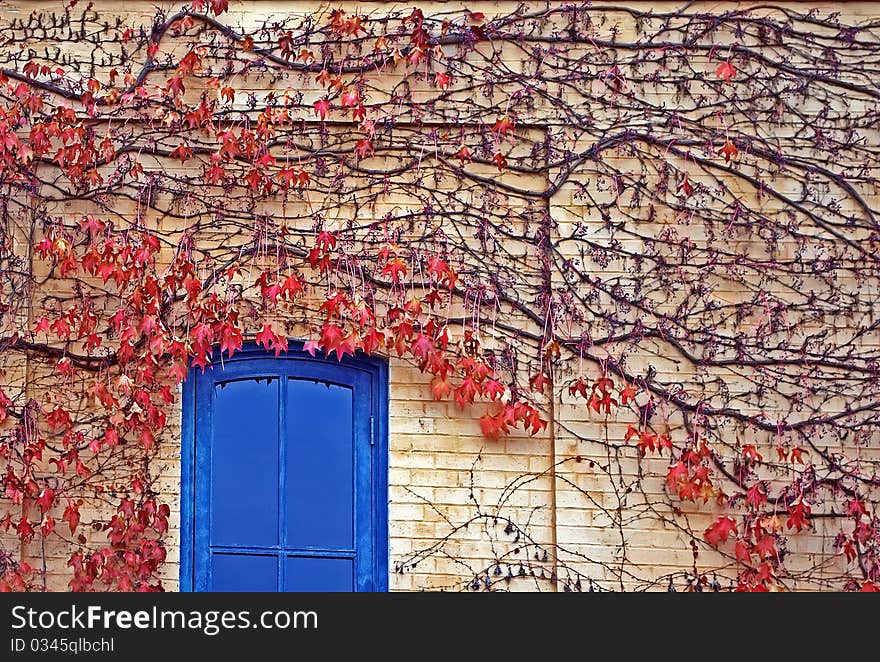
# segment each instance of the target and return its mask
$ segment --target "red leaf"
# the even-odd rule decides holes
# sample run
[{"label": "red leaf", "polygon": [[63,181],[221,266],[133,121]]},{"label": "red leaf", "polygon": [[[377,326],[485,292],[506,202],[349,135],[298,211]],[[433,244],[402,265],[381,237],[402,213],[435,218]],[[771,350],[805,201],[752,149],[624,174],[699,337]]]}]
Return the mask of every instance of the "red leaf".
[{"label": "red leaf", "polygon": [[51,328],[59,337],[63,337],[67,340],[70,336],[71,330],[69,325],[64,318],[60,317],[52,323]]},{"label": "red leaf", "polygon": [[3,391],[0,387],[0,422],[3,422],[8,416],[8,409],[12,404],[11,400]]},{"label": "red leaf", "polygon": [[501,173],[507,166],[507,162],[506,157],[500,151],[495,153],[493,157],[492,161],[496,166]]},{"label": "red leaf", "polygon": [[451,81],[451,77],[445,72],[439,71],[435,73],[434,82],[435,87],[445,90],[449,87]]},{"label": "red leaf", "polygon": [[662,434],[657,437],[657,448],[658,452],[662,452],[663,449],[667,449],[671,451],[673,447],[671,439],[665,434]]},{"label": "red leaf", "polygon": [[353,355],[356,348],[353,334],[345,335],[341,327],[334,323],[329,323],[324,326],[322,330],[321,341],[325,353],[325,357],[329,357],[333,352],[336,352],[338,360],[342,360],[346,354]]},{"label": "red leaf", "polygon": [[155,444],[155,438],[152,432],[149,428],[144,427],[141,432],[139,439],[141,444],[144,448],[148,450],[152,449]]},{"label": "red leaf", "polygon": [[873,536],[874,532],[874,528],[870,522],[864,520],[858,522],[853,533],[853,539],[864,546]]},{"label": "red leaf", "polygon": [[364,159],[374,154],[374,147],[372,141],[368,138],[364,138],[357,142],[354,148],[355,153],[359,159]]},{"label": "red leaf", "polygon": [[258,345],[262,346],[267,350],[269,350],[275,338],[275,334],[269,324],[264,324],[261,330],[255,335],[255,340]]},{"label": "red leaf", "polygon": [[432,353],[436,350],[432,340],[422,333],[419,333],[411,344],[410,350],[413,356],[424,361]]},{"label": "red leaf", "polygon": [[382,270],[382,275],[386,276],[390,276],[395,283],[400,282],[401,277],[407,275],[407,270],[406,263],[400,258],[394,258],[388,262]]},{"label": "red leaf", "polygon": [[704,534],[706,541],[716,547],[725,542],[731,534],[737,534],[737,527],[734,519],[728,516],[719,516],[714,524],[707,528]]},{"label": "red leaf", "polygon": [[545,373],[541,372],[533,376],[530,380],[530,387],[534,392],[545,393],[547,386],[551,385],[551,380]]},{"label": "red leaf", "polygon": [[435,256],[428,259],[427,268],[429,274],[436,278],[439,283],[445,281],[449,288],[453,288],[457,278],[457,274],[451,269],[446,261],[441,258]]},{"label": "red leaf", "polygon": [[259,171],[255,169],[251,169],[244,178],[244,181],[248,184],[251,189],[255,191],[259,191],[262,185],[263,180],[263,176]]},{"label": "red leaf", "polygon": [[689,181],[688,176],[686,173],[676,189],[676,192],[680,192],[684,194],[685,197],[689,197],[694,191],[694,187]]},{"label": "red leaf", "polygon": [[68,504],[63,513],[62,520],[68,523],[71,534],[75,532],[80,520],[80,515],[78,506],[73,501],[68,501]]},{"label": "red leaf", "polygon": [[766,494],[764,492],[762,483],[756,483],[749,488],[746,493],[746,499],[751,508],[758,509],[762,504],[767,502]]},{"label": "red leaf", "polygon": [[482,432],[487,438],[495,440],[499,439],[502,434],[506,434],[508,429],[502,414],[497,415],[485,414],[479,420]]},{"label": "red leaf", "polygon": [[57,405],[46,417],[46,420],[52,428],[57,429],[70,427],[71,423],[70,417],[67,411]]},{"label": "red leaf", "polygon": [[484,394],[491,400],[497,400],[503,396],[507,389],[502,383],[494,379],[486,380],[484,387]]},{"label": "red leaf", "polygon": [[449,383],[446,378],[437,376],[432,379],[431,386],[431,390],[433,395],[436,400],[444,400],[452,391],[452,387]]},{"label": "red leaf", "polygon": [[723,155],[725,159],[725,162],[729,162],[730,160],[734,158],[738,155],[739,151],[735,144],[731,140],[727,139],[724,144],[719,150],[719,154]]},{"label": "red leaf", "polygon": [[620,404],[623,406],[627,405],[630,401],[634,401],[638,391],[635,387],[627,383],[620,389]]},{"label": "red leaf", "polygon": [[331,232],[324,230],[318,233],[316,241],[316,246],[324,248],[326,250],[330,250],[336,247],[337,243],[337,237]]},{"label": "red leaf", "polygon": [[479,387],[472,377],[468,376],[463,379],[461,385],[454,389],[454,399],[461,409],[465,409],[466,406],[473,403],[476,396],[479,392]]},{"label": "red leaf", "polygon": [[667,475],[667,485],[670,490],[676,490],[680,482],[689,476],[689,472],[686,465],[680,461],[675,465],[671,466],[668,470]]},{"label": "red leaf", "polygon": [[806,464],[802,456],[805,451],[804,448],[796,447],[791,450],[790,458],[792,463],[796,462],[802,464]]},{"label": "red leaf", "polygon": [[357,107],[360,103],[360,97],[356,88],[350,87],[344,90],[341,96],[341,100],[343,107]]},{"label": "red leaf", "polygon": [[742,453],[743,457],[751,461],[763,461],[763,456],[757,451],[756,446],[749,444],[743,446]]},{"label": "red leaf", "polygon": [[316,350],[320,350],[322,347],[320,342],[312,339],[311,339],[304,342],[303,346],[303,350],[309,353],[314,358]]},{"label": "red leaf", "polygon": [[631,438],[636,437],[640,437],[641,433],[635,425],[629,424],[625,435],[624,440],[628,442]]},{"label": "red leaf", "polygon": [[724,61],[716,68],[716,76],[729,84],[731,83],[731,79],[737,74],[736,69],[731,65],[729,61]]},{"label": "red leaf", "polygon": [[846,505],[847,511],[848,514],[858,520],[863,516],[867,516],[867,510],[865,504],[860,498],[856,497],[848,501]]},{"label": "red leaf", "polygon": [[226,175],[225,170],[216,162],[214,162],[211,167],[205,170],[205,178],[208,183],[213,184],[222,184]]},{"label": "red leaf", "polygon": [[754,550],[762,560],[766,558],[772,558],[778,555],[775,546],[775,542],[773,536],[765,535],[759,539],[754,548]]},{"label": "red leaf", "polygon": [[515,127],[515,121],[508,115],[504,115],[495,122],[492,131],[502,136],[504,136],[513,131]]},{"label": "red leaf", "polygon": [[470,149],[466,145],[462,144],[459,148],[453,155],[454,157],[458,158],[461,162],[463,164],[472,160],[472,155]]},{"label": "red leaf", "polygon": [[758,567],[758,572],[757,576],[760,581],[766,583],[771,583],[773,580],[773,569],[771,565],[767,562],[762,562]]},{"label": "red leaf", "polygon": [[221,336],[221,352],[228,352],[228,356],[232,357],[235,351],[241,349],[243,344],[243,336],[241,330],[236,327],[232,324],[225,324]]},{"label": "red leaf", "polygon": [[569,392],[571,396],[579,395],[585,399],[589,399],[589,383],[582,376],[570,384],[569,388]]},{"label": "red leaf", "polygon": [[55,492],[49,488],[44,488],[36,500],[36,502],[41,512],[44,514],[50,509],[54,502],[55,496]]},{"label": "red leaf", "polygon": [[547,427],[548,422],[542,418],[537,410],[529,406],[528,412],[524,418],[524,427],[529,429],[530,435],[535,435]]},{"label": "red leaf", "polygon": [[34,330],[34,334],[43,333],[49,334],[48,333],[50,329],[50,324],[48,318],[42,315],[38,320]]},{"label": "red leaf", "polygon": [[182,143],[173,150],[170,155],[172,158],[179,159],[183,163],[192,157],[193,152],[191,148],[185,144]]},{"label": "red leaf", "polygon": [[751,554],[748,545],[745,541],[738,539],[735,545],[735,555],[737,560],[745,564],[750,565],[751,563]]},{"label": "red leaf", "polygon": [[336,345],[335,349],[339,362],[347,355],[353,356],[357,348],[357,336],[353,333],[349,333]]},{"label": "red leaf", "polygon": [[177,96],[185,92],[185,87],[182,75],[176,75],[167,80],[167,86],[166,91],[172,96]]},{"label": "red leaf", "polygon": [[367,354],[371,354],[380,347],[384,346],[386,338],[384,332],[380,332],[376,327],[372,326],[362,337],[361,342],[363,351]]},{"label": "red leaf", "polygon": [[328,99],[322,99],[314,102],[313,106],[314,106],[315,115],[319,117],[323,121],[325,121],[327,116],[330,112],[330,105]]},{"label": "red leaf", "polygon": [[805,528],[809,528],[809,524],[807,518],[811,511],[811,507],[803,501],[800,501],[795,504],[788,506],[788,512],[789,516],[786,522],[786,526],[790,529],[795,528],[798,532]]},{"label": "red leaf", "polygon": [[114,427],[107,427],[104,434],[103,441],[106,445],[110,447],[115,447],[119,443],[119,439],[117,431]]},{"label": "red leaf", "polygon": [[22,517],[16,527],[16,530],[21,540],[26,543],[30,541],[33,537],[35,532],[34,528],[26,517]]}]

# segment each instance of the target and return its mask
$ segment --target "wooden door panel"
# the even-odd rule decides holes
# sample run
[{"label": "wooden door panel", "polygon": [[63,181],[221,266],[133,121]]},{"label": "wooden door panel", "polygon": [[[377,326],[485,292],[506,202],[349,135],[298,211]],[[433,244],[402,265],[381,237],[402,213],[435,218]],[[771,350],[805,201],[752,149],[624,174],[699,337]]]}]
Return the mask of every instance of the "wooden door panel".
[{"label": "wooden door panel", "polygon": [[364,591],[387,590],[387,451],[385,420],[387,416],[387,373],[383,363],[370,359],[324,361],[295,350],[278,358],[253,348],[201,371],[192,369],[184,396],[185,443],[182,455],[182,523],[181,586],[183,590],[224,591]]}]

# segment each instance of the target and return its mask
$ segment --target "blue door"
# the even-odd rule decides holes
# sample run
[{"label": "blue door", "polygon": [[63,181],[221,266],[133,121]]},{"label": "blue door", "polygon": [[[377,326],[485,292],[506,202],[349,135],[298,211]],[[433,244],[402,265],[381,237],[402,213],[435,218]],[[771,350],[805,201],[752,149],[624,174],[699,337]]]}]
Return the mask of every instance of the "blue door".
[{"label": "blue door", "polygon": [[182,459],[181,589],[205,591],[379,591],[387,589],[387,372],[383,362],[365,358],[338,361],[317,359],[297,349],[279,357],[252,348],[203,371],[193,368],[184,395],[184,444]]}]

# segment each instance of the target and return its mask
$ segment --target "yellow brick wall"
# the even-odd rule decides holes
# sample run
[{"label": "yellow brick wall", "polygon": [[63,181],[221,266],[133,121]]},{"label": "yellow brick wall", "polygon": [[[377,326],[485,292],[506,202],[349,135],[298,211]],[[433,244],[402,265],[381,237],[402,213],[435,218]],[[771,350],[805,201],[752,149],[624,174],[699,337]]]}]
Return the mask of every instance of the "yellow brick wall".
[{"label": "yellow brick wall", "polygon": [[[590,579],[605,589],[664,589],[652,580],[690,567],[731,570],[733,564],[702,548],[695,562],[688,536],[679,526],[663,484],[668,458],[639,458],[635,448],[605,451],[600,444],[586,444],[576,437],[621,442],[627,424],[587,413],[582,401],[575,404],[557,381],[555,419],[547,431],[533,438],[520,433],[497,443],[482,437],[476,416],[459,414],[453,403],[433,401],[424,375],[402,360],[390,359],[390,452],[389,471],[390,585],[393,590],[464,589],[475,576],[512,590],[562,590],[567,581],[586,590]],[[153,467],[159,471],[162,496],[173,506],[168,561],[163,571],[167,589],[176,590],[179,552],[180,408],[173,411],[173,424]],[[306,13],[328,5],[304,2],[255,1],[233,2],[223,21],[253,29],[272,14]],[[129,27],[150,26],[156,4],[169,10],[180,5],[173,2],[95,0],[95,9],[108,17],[121,16]],[[576,178],[549,200],[550,213],[563,229],[590,217],[590,211],[576,195]],[[37,543],[22,551],[22,557],[37,562],[45,552],[52,587],[64,588],[68,547],[50,541],[43,550]],[[804,550],[811,560],[828,559],[830,573],[841,569],[820,521],[815,535],[799,535],[792,545]],[[779,6],[814,7],[823,12],[839,11],[850,22],[879,16],[877,3],[783,3]],[[513,10],[521,3],[472,1],[467,3],[418,3],[427,14],[462,6],[491,16]],[[0,25],[34,11],[49,11],[49,3],[0,0]],[[673,376],[681,368],[662,354],[669,349],[656,345],[657,356],[646,350],[641,367],[636,360],[630,367],[636,371],[650,363],[665,377]],[[364,13],[393,11],[409,4],[337,2],[334,6]],[[623,40],[634,30],[626,14],[610,12],[609,26],[619,24]],[[693,530],[702,530],[711,519],[711,506],[689,515]],[[628,5],[662,11],[679,7],[678,3],[636,1]],[[693,4],[690,9],[723,12],[736,4],[707,2]],[[377,218],[394,206],[408,201],[392,198],[368,212]],[[13,388],[25,388],[21,370],[15,378],[6,377]],[[52,209],[53,213],[74,218],[80,209]],[[596,223],[594,238],[601,239],[601,224]],[[614,165],[627,169],[623,156]],[[548,581],[557,572],[561,583]],[[510,572],[516,579],[504,581]]]}]

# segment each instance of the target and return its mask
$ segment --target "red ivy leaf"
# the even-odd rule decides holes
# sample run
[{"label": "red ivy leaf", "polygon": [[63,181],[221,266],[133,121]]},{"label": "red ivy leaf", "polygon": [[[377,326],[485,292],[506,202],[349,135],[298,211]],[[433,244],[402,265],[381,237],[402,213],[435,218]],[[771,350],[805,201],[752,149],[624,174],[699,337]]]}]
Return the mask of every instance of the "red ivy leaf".
[{"label": "red ivy leaf", "polygon": [[484,392],[485,396],[494,401],[499,399],[503,396],[507,389],[502,383],[494,379],[486,380],[484,387]]},{"label": "red ivy leaf", "polygon": [[451,77],[445,72],[439,71],[435,73],[434,81],[434,85],[438,88],[443,90],[447,90],[449,86],[451,81]]},{"label": "red ivy leaf", "polygon": [[224,325],[221,337],[221,352],[228,352],[228,356],[232,357],[235,351],[241,349],[243,344],[243,336],[241,330],[231,324]]},{"label": "red ivy leaf", "polygon": [[681,482],[689,476],[689,472],[686,465],[680,461],[668,469],[667,476],[667,485],[670,490],[677,490],[680,482]]},{"label": "red ivy leaf", "polygon": [[763,461],[763,456],[757,450],[755,446],[751,444],[743,445],[742,453],[743,457],[751,461]]},{"label": "red ivy leaf", "polygon": [[530,387],[534,392],[545,393],[547,387],[552,383],[549,377],[543,371],[533,376],[530,380]]},{"label": "red ivy leaf", "polygon": [[303,347],[303,351],[305,351],[314,357],[316,350],[320,350],[322,347],[320,342],[313,339],[311,339],[304,342]]},{"label": "red ivy leaf", "polygon": [[735,545],[735,555],[737,560],[747,565],[751,565],[751,552],[748,545],[745,541],[738,539]]},{"label": "red ivy leaf", "polygon": [[470,149],[466,145],[462,144],[459,148],[454,154],[453,156],[459,159],[462,164],[472,161],[472,155]]},{"label": "red ivy leaf", "polygon": [[68,523],[71,535],[74,533],[80,521],[79,507],[73,501],[68,501],[68,504],[63,513],[62,520]]},{"label": "red ivy leaf", "polygon": [[754,551],[758,554],[761,559],[772,558],[778,555],[775,546],[775,541],[772,535],[763,535],[757,542],[754,547]]},{"label": "red ivy leaf", "polygon": [[507,160],[503,153],[499,152],[496,152],[492,159],[492,161],[496,166],[501,173],[507,166]]},{"label": "red ivy leaf", "polygon": [[388,261],[388,262],[382,270],[382,276],[390,276],[395,283],[400,283],[401,277],[407,275],[407,269],[406,264],[402,258],[395,258]]},{"label": "red ivy leaf", "polygon": [[805,528],[809,528],[809,524],[807,518],[811,511],[811,507],[803,501],[800,501],[787,507],[789,516],[786,522],[786,526],[790,529],[795,528],[798,532]]},{"label": "red ivy leaf", "polygon": [[762,504],[767,502],[767,498],[763,488],[763,484],[759,482],[751,486],[746,493],[746,499],[751,508],[758,509]]},{"label": "red ivy leaf", "polygon": [[735,68],[731,65],[729,61],[724,61],[716,68],[716,76],[726,82],[724,83],[730,84],[733,77],[737,73]]},{"label": "red ivy leaf", "polygon": [[508,429],[502,414],[497,415],[485,414],[479,420],[482,432],[487,438],[495,440],[499,439],[501,435],[506,433]]},{"label": "red ivy leaf", "polygon": [[623,406],[627,405],[629,402],[634,401],[638,391],[635,387],[629,384],[625,384],[620,390],[620,404]]},{"label": "red ivy leaf", "polygon": [[315,115],[319,117],[321,121],[325,121],[327,116],[330,112],[330,105],[328,99],[322,99],[314,102],[313,106],[314,106]]},{"label": "red ivy leaf", "polygon": [[44,488],[36,500],[36,502],[42,514],[45,514],[50,509],[54,502],[55,496],[55,492],[49,488]]},{"label": "red ivy leaf", "polygon": [[452,387],[446,378],[440,376],[436,376],[432,379],[431,386],[431,390],[433,395],[436,400],[444,400],[452,391]]},{"label": "red ivy leaf", "polygon": [[714,524],[707,528],[704,534],[706,541],[716,547],[725,542],[731,534],[737,534],[737,527],[734,519],[728,516],[719,516]]},{"label": "red ivy leaf", "polygon": [[372,142],[369,138],[365,138],[358,141],[355,146],[354,150],[359,160],[367,158],[374,154],[374,147]]},{"label": "red ivy leaf", "polygon": [[505,136],[513,131],[515,127],[515,121],[508,115],[504,115],[495,122],[492,130],[500,136]]},{"label": "red ivy leaf", "polygon": [[735,144],[730,140],[728,139],[719,150],[719,154],[723,155],[726,163],[733,159],[738,155],[739,151]]}]

